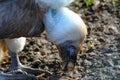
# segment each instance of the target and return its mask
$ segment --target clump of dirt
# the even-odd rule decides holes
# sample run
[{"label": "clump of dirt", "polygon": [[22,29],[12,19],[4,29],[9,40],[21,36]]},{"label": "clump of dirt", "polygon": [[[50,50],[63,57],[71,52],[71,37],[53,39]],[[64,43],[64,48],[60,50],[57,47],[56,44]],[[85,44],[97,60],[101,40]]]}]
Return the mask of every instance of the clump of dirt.
[{"label": "clump of dirt", "polygon": [[[73,10],[80,15],[85,22],[87,26],[88,30],[88,34],[84,44],[82,53],[79,53],[77,59],[77,65],[74,71],[67,73],[63,73],[61,68],[62,62],[59,56],[58,51],[55,45],[49,41],[47,39],[45,31],[41,36],[40,38],[28,38],[27,41],[26,45],[23,51],[19,53],[19,57],[22,63],[23,64],[30,67],[40,69],[51,72],[54,75],[50,76],[44,75],[44,73],[39,75],[39,80],[119,80],[120,78],[120,5],[113,5],[111,1],[109,0],[95,0],[99,2],[96,2],[92,5],[90,7],[86,7],[84,1],[82,0],[77,0],[69,7]],[[5,69],[9,66],[10,62],[3,62],[0,69],[4,71]]]}]

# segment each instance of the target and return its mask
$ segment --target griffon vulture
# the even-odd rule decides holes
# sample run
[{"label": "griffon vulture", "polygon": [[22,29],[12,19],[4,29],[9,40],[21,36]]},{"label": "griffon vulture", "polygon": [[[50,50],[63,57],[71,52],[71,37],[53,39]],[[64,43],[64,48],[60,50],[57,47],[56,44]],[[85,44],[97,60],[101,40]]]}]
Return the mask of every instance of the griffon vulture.
[{"label": "griffon vulture", "polygon": [[[0,73],[0,78],[4,80],[4,79],[13,79],[14,75],[12,77],[8,74],[12,74],[11,72],[24,71],[30,74],[32,74],[36,75],[40,73],[39,70],[32,69],[24,67],[20,62],[18,57],[17,54],[18,52],[23,50],[26,40],[25,36],[26,37],[38,37],[44,30],[45,29],[47,33],[48,39],[55,43],[58,48],[60,57],[61,57],[63,61],[64,71],[69,71],[73,70],[76,62],[77,54],[87,34],[87,29],[82,19],[75,13],[69,9],[64,7],[66,6],[75,0],[2,0],[4,1],[0,2],[0,38],[1,40],[5,40],[6,44],[8,47],[10,54],[11,60],[11,64],[8,70],[9,72],[7,73]],[[20,77],[19,77],[15,79],[20,79]]]}]

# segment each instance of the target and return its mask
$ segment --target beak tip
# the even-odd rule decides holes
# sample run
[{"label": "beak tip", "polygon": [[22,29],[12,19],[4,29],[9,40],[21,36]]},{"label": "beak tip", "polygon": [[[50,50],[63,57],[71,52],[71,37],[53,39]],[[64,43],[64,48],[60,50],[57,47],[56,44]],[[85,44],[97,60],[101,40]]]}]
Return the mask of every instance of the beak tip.
[{"label": "beak tip", "polygon": [[73,71],[75,67],[75,64],[71,62],[69,62],[69,63],[64,66],[66,67],[63,67],[63,71],[66,72]]},{"label": "beak tip", "polygon": [[68,71],[73,71],[75,67],[75,64],[71,62],[69,62],[68,65]]}]

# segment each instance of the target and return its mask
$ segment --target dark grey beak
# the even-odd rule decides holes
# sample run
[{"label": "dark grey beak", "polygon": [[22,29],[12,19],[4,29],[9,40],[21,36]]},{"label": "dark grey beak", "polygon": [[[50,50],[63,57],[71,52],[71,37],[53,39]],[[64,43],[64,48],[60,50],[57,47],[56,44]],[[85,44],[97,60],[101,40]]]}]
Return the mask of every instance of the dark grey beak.
[{"label": "dark grey beak", "polygon": [[63,44],[62,44],[58,46],[60,57],[62,58],[63,62],[63,71],[65,71],[65,72],[74,70],[77,58],[77,51],[76,47],[75,47],[69,43],[65,43]]}]

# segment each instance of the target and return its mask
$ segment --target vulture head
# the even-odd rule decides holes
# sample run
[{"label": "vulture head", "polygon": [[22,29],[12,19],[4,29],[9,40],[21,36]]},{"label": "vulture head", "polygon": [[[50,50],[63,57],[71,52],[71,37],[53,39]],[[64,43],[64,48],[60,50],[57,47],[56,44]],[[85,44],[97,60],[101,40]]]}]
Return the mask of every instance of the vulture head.
[{"label": "vulture head", "polygon": [[53,9],[57,9],[64,6],[67,6],[75,0],[36,0],[36,3],[39,3],[45,5],[45,6],[50,8]]},{"label": "vulture head", "polygon": [[76,63],[77,55],[78,52],[87,34],[87,30],[86,26],[83,21],[80,17],[80,16],[75,13],[69,9],[64,7],[58,9],[57,10],[51,9],[49,9],[47,13],[44,16],[44,23],[45,25],[48,38],[55,43],[59,51],[59,54],[63,61],[63,67],[64,71],[72,71],[74,68]]}]

